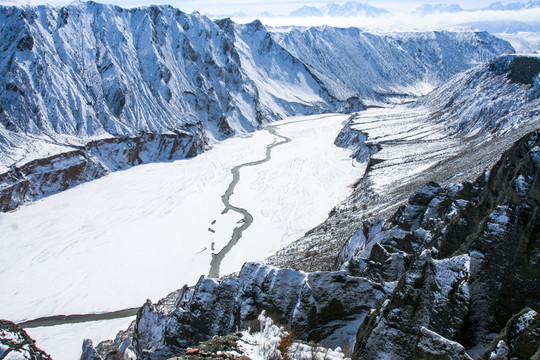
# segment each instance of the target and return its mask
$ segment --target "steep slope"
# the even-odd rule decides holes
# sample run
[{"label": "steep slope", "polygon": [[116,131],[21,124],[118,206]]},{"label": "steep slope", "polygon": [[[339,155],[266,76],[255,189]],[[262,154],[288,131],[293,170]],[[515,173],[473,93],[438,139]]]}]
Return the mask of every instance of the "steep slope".
[{"label": "steep slope", "polygon": [[[250,131],[264,120],[275,120],[275,115],[257,107],[257,102],[268,106],[260,96],[267,92],[263,84],[252,84],[241,63],[246,60],[245,56],[241,58],[236,47],[234,34],[227,33],[212,21],[197,14],[188,15],[171,7],[157,6],[127,10],[116,7],[89,2],[75,4],[61,8],[42,7],[30,8],[2,7],[2,32],[4,47],[1,60],[2,88],[2,122],[5,128],[18,133],[43,134],[55,138],[56,134],[84,137],[105,135],[132,135],[142,132],[166,132],[201,122],[210,135],[218,139],[236,131]],[[300,64],[289,65],[295,60],[284,51],[275,47],[263,49],[268,57],[281,59],[285,66],[280,69],[289,83],[299,82],[301,77],[310,77]],[[320,105],[329,107],[320,97],[302,99],[304,104],[320,111]],[[253,47],[258,45],[265,37],[253,32]],[[324,91],[310,83],[312,92],[318,95]],[[264,27],[255,25],[261,33],[265,33]],[[254,58],[257,66],[261,59]]]},{"label": "steep slope", "polygon": [[[539,309],[540,303],[540,292],[537,286],[540,276],[538,269],[540,249],[538,206],[540,202],[539,171],[540,132],[536,131],[526,136],[505,153],[492,169],[474,182],[443,188],[432,182],[410,197],[408,204],[400,209],[382,228],[347,266],[354,275],[398,282],[392,296],[367,319],[359,329],[354,359],[377,359],[383,357],[399,359],[422,358],[421,353],[433,346],[423,344],[425,333],[423,327],[436,334],[441,341],[458,343],[469,350],[472,355],[479,355],[513,316],[525,308]],[[537,337],[527,351],[529,359],[537,350],[540,344]],[[457,358],[457,353],[450,352],[443,358]]]},{"label": "steep slope", "polygon": [[[502,347],[529,358],[540,349],[537,333],[540,293],[538,288],[540,245],[538,207],[540,203],[540,131],[535,131],[527,135],[505,152],[495,166],[475,181],[444,187],[432,182],[411,195],[408,202],[382,224],[366,224],[358,230],[358,237],[364,237],[354,246],[352,255],[340,271],[307,273],[257,264],[246,264],[238,276],[219,280],[202,278],[194,288],[183,287],[173,308],[148,303],[140,309],[132,333],[124,333],[115,340],[99,347],[101,358],[128,351],[138,358],[161,359],[181,354],[187,348],[218,334],[224,335],[247,327],[263,309],[280,322],[293,328],[297,337],[304,340],[322,341],[334,347],[355,339],[348,332],[360,323],[353,355],[353,359],[422,359],[427,358],[470,359],[465,350],[473,354],[502,351]],[[496,346],[487,346],[500,333]]]},{"label": "steep slope", "polygon": [[540,71],[540,56],[531,55],[525,56],[510,55],[501,57],[484,65],[460,74],[413,105],[416,108],[428,107],[435,121],[445,125],[452,136],[473,136],[479,133],[485,133],[500,134],[522,126],[531,120],[540,115],[540,79],[538,75]]},{"label": "steep slope", "polygon": [[[242,132],[253,131],[263,123],[299,113],[306,114],[337,110],[337,103],[299,61],[274,42],[261,24],[237,25],[229,21],[214,22],[197,14],[188,15],[171,7],[161,6],[126,10],[121,8],[89,2],[74,4],[60,8],[44,7],[0,7],[1,34],[3,50],[0,55],[0,166],[3,176],[1,210],[13,209],[19,204],[122,168],[144,162],[194,156],[214,141]],[[44,174],[55,182],[49,186],[35,173]],[[135,151],[127,155],[126,150],[134,147]],[[57,174],[49,172],[51,166]]]},{"label": "steep slope", "polygon": [[258,21],[245,25],[235,24],[229,20],[213,21],[196,13],[189,15],[167,6],[126,9],[89,2],[63,7],[0,7],[1,38],[0,67],[0,211],[7,211],[27,202],[120,169],[146,162],[184,158],[197,155],[215,142],[238,133],[253,131],[265,123],[291,115],[341,111],[349,112],[363,109],[363,99],[380,102],[424,92],[448,77],[490,57],[513,50],[507,43],[484,33],[458,32],[379,35],[362,33],[354,29],[282,29],[271,33]]},{"label": "steep slope", "polygon": [[342,29],[325,26],[310,28],[272,28],[272,34],[281,45],[307,65],[314,74],[319,78],[336,97],[345,98],[356,96],[369,103],[385,103],[389,101],[398,101],[424,94],[456,74],[489,60],[497,55],[514,52],[513,48],[507,43],[485,32],[463,31],[457,33],[444,31],[407,33],[403,32],[380,34],[370,33],[354,28]]},{"label": "steep slope", "polygon": [[[349,129],[362,133],[365,139],[359,143],[357,152],[372,153],[374,148],[378,148],[364,177],[355,184],[355,190],[349,199],[338,205],[325,222],[308,233],[304,237],[269,259],[269,263],[281,267],[292,267],[306,271],[327,270],[332,269],[339,250],[352,236],[364,220],[388,216],[407,200],[409,194],[427,182],[435,181],[444,185],[468,180],[472,181],[497,160],[493,155],[501,152],[526,133],[540,127],[540,107],[538,56],[523,57],[514,55],[501,57],[455,77],[414,104],[387,109],[370,109],[350,118]],[[513,80],[517,75],[521,81]]]}]

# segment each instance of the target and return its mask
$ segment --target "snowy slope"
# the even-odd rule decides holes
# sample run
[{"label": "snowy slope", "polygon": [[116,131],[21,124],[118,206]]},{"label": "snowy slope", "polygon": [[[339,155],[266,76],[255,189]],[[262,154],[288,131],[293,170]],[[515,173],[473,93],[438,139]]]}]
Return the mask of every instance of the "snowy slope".
[{"label": "snowy slope", "polygon": [[[41,7],[0,7],[1,34],[3,50],[0,55],[0,103],[1,143],[21,147],[19,134],[41,135],[42,141],[64,144],[76,142],[80,139],[135,135],[141,132],[164,133],[185,129],[186,125],[201,124],[211,138],[221,139],[237,132],[252,131],[262,123],[298,113],[297,106],[287,106],[288,98],[281,101],[266,101],[277,97],[275,89],[280,87],[299,92],[295,101],[301,103],[304,112],[319,112],[332,109],[324,90],[313,80],[308,71],[279,46],[269,49],[262,48],[258,58],[250,59],[245,57],[257,54],[244,51],[241,56],[233,33],[228,32],[209,19],[196,13],[189,15],[168,6],[155,6],[127,10],[117,7],[89,2],[73,4],[63,8]],[[282,78],[275,77],[269,88],[261,81],[253,82],[243,63],[250,61],[258,67],[262,58],[275,58]],[[8,166],[27,157],[22,151],[1,159],[1,165]],[[259,33],[253,34],[252,46],[264,39],[265,29],[259,25]]]},{"label": "snowy slope", "polygon": [[458,75],[413,105],[417,108],[427,107],[431,113],[433,121],[441,124],[454,136],[459,135],[469,137],[482,133],[500,134],[537,120],[540,115],[540,56],[531,55],[525,56],[510,55],[497,58],[487,64],[480,66]]},{"label": "snowy slope", "polygon": [[337,98],[345,98],[358,95],[364,102],[380,103],[425,94],[454,75],[486,61],[500,54],[513,53],[514,49],[506,42],[487,33],[468,30],[456,32],[443,31],[376,34],[367,32],[354,28],[342,29],[325,26],[309,28],[272,28],[273,35],[281,45],[307,65],[310,69],[327,87]]},{"label": "snowy slope", "polygon": [[[352,238],[363,221],[387,215],[405,201],[410,193],[430,181],[446,184],[475,179],[498,160],[498,155],[525,134],[540,127],[540,103],[539,80],[540,64],[538,56],[509,55],[500,57],[456,76],[415,103],[396,106],[392,108],[373,108],[355,115],[348,123],[350,130],[363,133],[367,138],[362,145],[367,149],[377,147],[378,151],[372,155],[367,173],[355,185],[355,191],[346,201],[338,205],[326,221],[270,259],[272,265],[297,268],[308,271],[332,268],[337,254],[336,250]],[[329,228],[336,229],[331,233],[327,232]]]}]

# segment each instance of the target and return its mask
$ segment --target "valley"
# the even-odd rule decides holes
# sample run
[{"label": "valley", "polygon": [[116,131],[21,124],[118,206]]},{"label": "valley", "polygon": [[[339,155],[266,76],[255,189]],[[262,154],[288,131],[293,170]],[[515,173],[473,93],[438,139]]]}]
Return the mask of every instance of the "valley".
[{"label": "valley", "polygon": [[[217,358],[269,358],[270,343],[292,342],[296,360],[302,351],[365,360],[488,359],[529,358],[540,353],[539,279],[540,55],[517,55],[509,42],[474,28],[372,31],[356,28],[268,26],[257,20],[243,25],[228,18],[216,20],[161,4],[128,9],[89,1],[62,6],[0,6],[0,288],[6,295],[0,301],[0,332],[0,359],[34,358],[50,360],[40,347],[57,360],[148,360]],[[274,349],[275,359],[289,358],[285,351]],[[184,355],[187,349],[199,346],[200,355]]]},{"label": "valley", "polygon": [[[240,169],[240,176],[229,201],[233,206],[245,208],[252,214],[253,222],[239,241],[222,260],[219,270],[221,276],[239,271],[243,262],[263,260],[324,220],[334,204],[344,199],[352,191],[348,186],[363,174],[366,164],[352,164],[349,150],[336,147],[333,143],[348,115],[319,115],[288,119],[272,124],[273,132],[264,130],[223,141],[210,150],[192,159],[144,165],[118,172],[41,200],[10,213],[0,214],[0,230],[10,242],[0,256],[0,286],[16,296],[2,298],[0,317],[19,322],[45,316],[107,312],[138,306],[148,298],[157,301],[166,294],[184,285],[196,283],[200,276],[209,274],[213,254],[226,247],[234,230],[243,226],[241,214],[231,211],[225,212],[222,198],[232,179],[231,168],[248,160],[259,164]],[[49,348],[56,360],[73,358],[62,354],[63,345],[61,333],[55,333],[60,349]],[[278,133],[292,140],[274,148],[269,162],[263,162],[268,145],[284,142]],[[48,336],[47,330],[31,329],[30,333],[39,338]],[[72,326],[59,325],[67,330],[66,336],[70,336]],[[81,338],[75,349],[80,350]]]}]

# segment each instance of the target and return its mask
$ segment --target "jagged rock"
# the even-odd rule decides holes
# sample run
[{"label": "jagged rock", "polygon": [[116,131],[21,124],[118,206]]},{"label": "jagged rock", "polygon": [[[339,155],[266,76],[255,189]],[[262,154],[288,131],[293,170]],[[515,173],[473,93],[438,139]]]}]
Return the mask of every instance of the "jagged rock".
[{"label": "jagged rock", "polygon": [[413,360],[473,360],[467,354],[464,347],[458,343],[447,339],[434,332],[422,327],[420,331],[420,335],[414,353]]},{"label": "jagged rock", "polygon": [[540,359],[540,315],[535,311],[529,308],[525,308],[519,313],[514,316],[510,319],[501,333],[492,343],[485,352],[479,359],[482,360],[498,360],[521,359],[527,359],[536,360]]},{"label": "jagged rock", "polygon": [[344,126],[336,138],[334,144],[339,147],[351,149],[354,150],[350,157],[355,159],[359,162],[367,162],[373,154],[381,149],[375,144],[366,144],[367,135],[361,131],[350,128],[354,117],[353,115],[345,122]]},{"label": "jagged rock", "polygon": [[280,323],[292,328],[299,339],[320,341],[350,321],[361,318],[387,294],[383,286],[362,278],[353,277],[343,272],[323,272],[307,274],[296,270],[280,269],[254,263],[244,265],[238,277],[221,280],[202,278],[193,290],[183,292],[172,314],[166,318],[161,316],[148,302],[139,313],[135,330],[134,341],[137,356],[141,358],[162,358],[183,352],[186,348],[194,346],[216,335],[226,335],[247,327],[264,310]]},{"label": "jagged rock", "polygon": [[3,320],[0,320],[0,359],[19,359],[52,360],[49,355],[35,345],[35,341],[21,328],[12,322]]},{"label": "jagged rock", "polygon": [[81,360],[102,360],[102,359],[94,348],[93,343],[90,339],[85,339],[83,342],[82,349],[82,353],[80,359]]},{"label": "jagged rock", "polygon": [[[348,264],[350,269],[361,273],[383,271],[371,264],[390,261],[392,253],[399,254],[404,251],[415,258],[399,281],[391,297],[365,320],[359,330],[353,359],[375,359],[387,356],[396,359],[407,359],[420,356],[414,346],[422,336],[422,327],[464,347],[479,347],[490,333],[498,333],[512,316],[526,306],[538,307],[540,299],[538,284],[540,277],[538,265],[540,261],[540,220],[537,215],[540,202],[540,183],[537,179],[540,171],[540,132],[536,131],[526,136],[501,156],[501,160],[491,169],[488,177],[482,176],[473,184],[442,189],[432,184],[410,197],[411,201],[397,212],[374,238],[378,243]],[[510,347],[502,340],[492,349],[498,357],[510,352]],[[434,246],[432,251],[425,250],[418,256],[417,250]],[[407,239],[416,247],[398,240]]]},{"label": "jagged rock", "polygon": [[369,359],[380,359],[383,355],[393,359],[407,359],[413,356],[416,342],[422,327],[427,327],[448,338],[456,337],[467,314],[468,306],[468,289],[465,280],[468,275],[468,256],[462,256],[439,261],[433,260],[431,252],[426,249],[412,265],[412,267],[400,281],[391,297],[380,310],[365,320],[357,337],[357,342],[355,350],[356,358]]}]

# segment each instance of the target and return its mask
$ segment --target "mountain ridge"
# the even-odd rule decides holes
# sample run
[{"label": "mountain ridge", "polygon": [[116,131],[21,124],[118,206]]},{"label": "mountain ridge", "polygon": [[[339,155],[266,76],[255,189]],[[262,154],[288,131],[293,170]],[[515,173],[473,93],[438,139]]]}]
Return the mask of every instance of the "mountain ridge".
[{"label": "mountain ridge", "polygon": [[[144,162],[144,157],[127,160],[116,154],[128,152],[121,139],[136,138],[145,133],[164,138],[183,133],[196,142],[195,151],[176,151],[147,147],[145,151],[154,152],[146,159],[171,160],[194,155],[222,139],[259,128],[264,124],[290,115],[362,110],[364,101],[385,102],[392,97],[413,97],[447,78],[493,56],[514,51],[509,44],[486,33],[445,33],[440,43],[435,33],[427,33],[386,36],[363,33],[364,42],[351,44],[351,30],[323,30],[324,40],[339,46],[325,47],[338,66],[312,52],[303,51],[311,39],[301,36],[301,29],[291,30],[289,38],[285,29],[269,29],[257,21],[242,26],[226,19],[213,21],[197,13],[189,15],[167,5],[129,9],[89,2],[60,7],[1,7],[3,49],[0,60],[0,171],[4,180],[1,190],[1,211],[11,210],[22,204],[108,173]],[[51,159],[87,146],[90,141],[94,150],[77,168],[91,169],[75,177],[52,175],[60,183],[44,186],[25,175],[24,164],[41,159]],[[370,75],[380,78],[384,72],[392,71],[396,78],[385,77],[381,85],[350,76],[351,68],[344,65],[358,57],[359,53],[368,58],[354,64],[370,68]],[[467,50],[453,67],[441,73],[439,56],[448,63],[455,59],[440,48],[443,44],[453,47],[465,46]],[[392,63],[375,54],[374,46],[391,53]],[[422,85],[411,88],[404,85],[411,77],[422,78]],[[412,75],[399,73],[400,59],[405,60]],[[415,60],[419,48],[434,55]],[[396,88],[389,94],[380,94],[381,87]],[[97,144],[109,144],[93,157]],[[404,44],[399,51],[390,50],[400,41]],[[73,173],[74,169],[69,165],[63,172]]]}]

